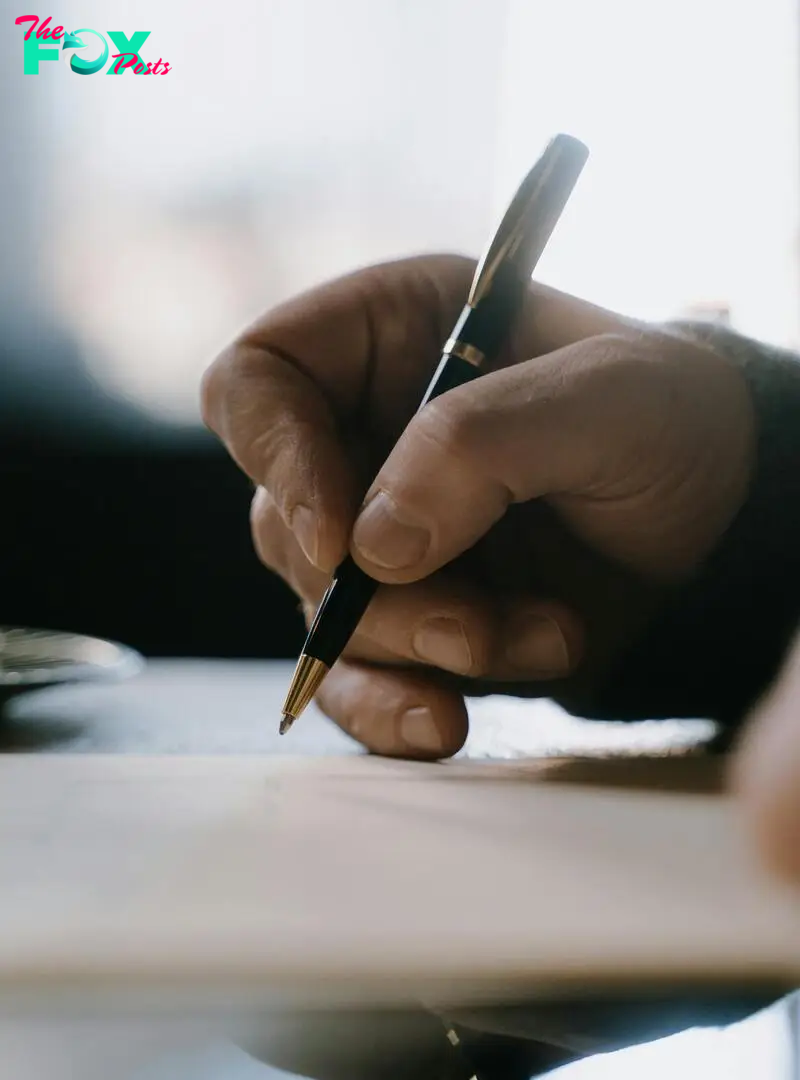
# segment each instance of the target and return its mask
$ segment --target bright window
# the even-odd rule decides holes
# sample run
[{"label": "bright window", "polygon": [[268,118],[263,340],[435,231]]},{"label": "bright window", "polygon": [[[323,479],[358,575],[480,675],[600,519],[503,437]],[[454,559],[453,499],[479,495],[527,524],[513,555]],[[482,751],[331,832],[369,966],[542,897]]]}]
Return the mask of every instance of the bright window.
[{"label": "bright window", "polygon": [[52,223],[39,240],[53,306],[78,339],[98,379],[172,417],[195,417],[198,376],[216,351],[255,314],[297,290],[363,263],[422,250],[451,249],[477,254],[502,204],[550,134],[563,129],[584,138],[592,150],[591,162],[540,269],[541,279],[600,303],[643,317],[666,318],[693,310],[726,309],[740,330],[785,344],[800,345],[798,258],[798,44],[796,0],[672,0],[668,5],[629,0],[244,0],[233,6],[181,0],[110,6],[100,0],[68,0],[59,16],[81,26],[151,30],[144,56],[169,58],[173,70],[165,77],[76,77],[57,64],[43,64],[36,86],[47,96],[42,132],[49,156],[47,204]]}]

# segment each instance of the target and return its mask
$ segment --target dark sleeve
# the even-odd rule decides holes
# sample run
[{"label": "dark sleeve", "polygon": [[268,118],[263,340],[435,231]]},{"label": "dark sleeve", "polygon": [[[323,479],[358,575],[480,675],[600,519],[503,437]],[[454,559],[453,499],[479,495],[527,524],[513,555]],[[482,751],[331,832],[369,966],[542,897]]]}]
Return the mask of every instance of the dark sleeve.
[{"label": "dark sleeve", "polygon": [[675,328],[707,343],[739,366],[747,380],[756,411],[758,425],[756,470],[749,495],[740,512],[702,568],[672,599],[666,609],[605,683],[603,712],[624,719],[641,715],[636,702],[654,699],[653,687],[660,687],[658,717],[703,717],[717,720],[731,732],[776,675],[800,619],[800,356],[745,339],[721,327],[679,323]]}]

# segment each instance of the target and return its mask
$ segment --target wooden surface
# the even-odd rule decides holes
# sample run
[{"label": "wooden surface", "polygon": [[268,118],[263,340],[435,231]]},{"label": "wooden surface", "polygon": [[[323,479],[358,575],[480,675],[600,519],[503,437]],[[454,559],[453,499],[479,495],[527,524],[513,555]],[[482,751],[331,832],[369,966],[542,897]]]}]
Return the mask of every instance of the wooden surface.
[{"label": "wooden surface", "polygon": [[638,783],[543,782],[537,768],[466,763],[432,767],[364,758],[308,762],[301,759],[5,756],[0,765],[0,993],[68,988],[108,997],[116,991],[170,991],[176,999],[210,995],[226,1002],[310,1004],[525,999],[644,985],[691,985],[695,982],[771,982],[788,988],[800,978],[800,908],[796,898],[766,884],[751,863],[733,807],[724,796],[671,791],[665,772],[682,764],[655,763],[663,790],[647,791]]},{"label": "wooden surface", "polygon": [[[260,888],[276,899],[267,874],[275,833],[265,821],[264,804],[274,802],[276,767],[295,776],[298,765],[285,756],[354,756],[359,748],[312,709],[284,740],[277,737],[275,723],[292,664],[158,660],[133,682],[107,686],[68,687],[18,698],[0,719],[0,747],[10,753],[109,755],[99,760],[52,759],[0,758],[0,894],[4,899],[0,938],[0,1079],[20,1080],[133,1080],[272,1080],[280,1075],[224,1042],[226,1035],[294,1074],[354,1079],[385,1074],[390,1060],[399,1075],[420,1076],[423,1012],[387,1013],[379,1034],[374,1012],[348,1022],[265,1011],[262,995],[279,975],[261,943],[253,955],[247,921],[259,917]],[[708,816],[695,799],[672,815],[670,790],[714,791],[720,776],[700,761],[611,761],[559,760],[558,755],[662,752],[690,746],[710,730],[704,723],[586,724],[547,704],[493,698],[470,703],[469,757],[512,760],[526,754],[554,756],[536,774],[607,797],[621,786],[627,791],[628,840],[618,846],[607,817],[574,823],[590,807],[583,796],[564,819],[553,800],[530,807],[527,782],[507,830],[497,809],[496,765],[483,765],[480,786],[450,765],[448,793],[429,830],[421,827],[431,789],[404,764],[330,761],[310,803],[299,789],[281,798],[291,829],[279,832],[279,849],[294,860],[296,831],[313,830],[315,843],[334,832],[317,868],[328,877],[303,890],[290,937],[297,946],[299,921],[311,915],[319,935],[329,897],[349,911],[352,931],[363,908],[376,921],[376,888],[401,907],[400,928],[416,918],[426,941],[443,920],[447,925],[434,946],[461,958],[467,918],[479,919],[478,945],[494,925],[508,945],[506,915],[546,929],[540,918],[553,900],[548,861],[523,872],[532,837],[551,861],[568,830],[568,850],[578,865],[633,855],[629,833],[637,790],[662,789],[667,852],[621,870],[634,875],[636,894],[700,908],[711,927],[712,952],[740,927],[731,962],[743,968],[725,983],[733,1014],[742,1016],[757,968],[767,965],[773,978],[780,926],[764,927],[776,902],[785,920],[784,902],[755,884],[730,811],[715,800]],[[640,999],[650,1019],[623,997],[617,1005],[606,991],[599,1015],[567,998],[562,1007],[535,997],[544,985],[539,970],[526,1006],[456,1013],[472,1027],[588,1049],[616,1036],[617,1044],[665,1033],[676,1008]],[[237,972],[215,1023],[187,1018],[188,1031],[168,1008],[154,1031],[151,1012],[186,996],[188,971],[219,991],[231,960]],[[584,896],[577,881],[550,937],[563,941],[583,904],[633,906],[622,878],[608,894]],[[109,1018],[106,1009],[140,1003],[148,969],[166,958],[180,978],[147,997],[148,1022]],[[675,880],[683,858],[696,859],[708,830],[723,833],[721,865],[713,846],[687,896]],[[421,862],[406,853],[399,863],[380,823],[390,823],[396,841],[398,816],[424,839]],[[713,1017],[724,1024],[726,1009],[702,997],[679,997],[678,1026]],[[713,894],[731,859],[749,883],[732,905]],[[360,853],[372,876],[361,891],[337,876]],[[740,1075],[783,1080],[791,1073],[764,1068],[773,1044],[758,1043],[756,1067]],[[391,905],[375,955],[386,960],[398,951]],[[315,848],[303,848],[285,887],[297,890]],[[691,1078],[709,1073],[691,1049],[678,1070]],[[521,988],[513,960],[502,973],[503,993]],[[755,953],[775,933],[754,967],[738,946],[750,942]],[[665,826],[697,834],[685,850]],[[529,976],[537,956],[521,938],[523,965]],[[223,756],[225,761],[176,762],[182,754]],[[117,754],[164,754],[173,758],[118,760]],[[133,1056],[153,1062],[143,1073],[129,1067]],[[259,955],[259,978],[241,979]],[[346,777],[353,766],[366,768],[354,786]],[[783,949],[777,968],[784,972],[793,962]],[[355,801],[335,796],[345,782]],[[521,829],[525,834],[519,853],[510,849]],[[339,807],[334,818],[325,809],[333,796]],[[290,990],[284,970],[277,998]],[[702,943],[699,966],[712,959]],[[485,964],[477,980],[489,990]],[[275,911],[263,921],[275,933]],[[698,834],[688,819],[705,819]],[[599,1058],[597,1075],[612,1075]],[[194,926],[180,917],[197,910]],[[311,815],[296,814],[299,798]],[[83,1010],[78,987],[89,993]],[[196,947],[205,936],[215,948]]]}]

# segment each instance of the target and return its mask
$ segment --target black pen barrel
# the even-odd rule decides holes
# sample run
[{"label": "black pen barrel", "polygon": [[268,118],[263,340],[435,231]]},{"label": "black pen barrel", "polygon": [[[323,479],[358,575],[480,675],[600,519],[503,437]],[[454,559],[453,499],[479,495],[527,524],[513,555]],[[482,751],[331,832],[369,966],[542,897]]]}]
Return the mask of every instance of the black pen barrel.
[{"label": "black pen barrel", "polygon": [[[438,365],[418,409],[424,408],[431,400],[479,376],[500,356],[524,301],[530,277],[584,165],[588,151],[584,145],[570,136],[556,135],[520,185],[476,271],[467,302],[444,348]],[[342,654],[379,586],[349,556],[337,569],[315,615],[286,700],[280,732],[285,732],[310,700],[329,669]]]},{"label": "black pen barrel", "polygon": [[[366,611],[380,583],[370,577],[348,556],[337,569],[319,606],[302,651],[304,655],[316,658],[329,667],[339,658]],[[444,353],[419,407],[421,408],[434,398],[482,374],[479,367],[457,355]]]}]

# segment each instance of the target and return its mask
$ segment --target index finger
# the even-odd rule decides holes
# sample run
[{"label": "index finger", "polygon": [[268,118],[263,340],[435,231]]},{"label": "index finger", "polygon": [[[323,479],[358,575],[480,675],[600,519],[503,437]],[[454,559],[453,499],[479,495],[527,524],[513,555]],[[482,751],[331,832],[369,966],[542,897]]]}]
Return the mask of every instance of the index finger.
[{"label": "index finger", "polygon": [[[311,561],[330,573],[347,553],[349,534],[362,496],[373,476],[359,476],[347,448],[347,436],[361,430],[371,433],[387,454],[417,405],[467,294],[475,263],[462,257],[442,255],[412,258],[365,269],[307,292],[270,312],[242,334],[212,365],[202,381],[203,420],[222,440],[234,460],[256,484],[265,487]],[[606,327],[610,314],[555,291],[534,286],[522,311],[505,364],[528,358],[597,333]],[[373,474],[382,462],[373,462]]]},{"label": "index finger", "polygon": [[[345,436],[365,418],[380,429],[383,420],[397,415],[397,397],[408,397],[410,413],[464,298],[475,265],[469,260],[447,255],[404,260],[363,270],[303,294],[262,317],[217,358],[204,376],[201,394],[203,421],[223,442],[234,460],[253,481],[268,490],[285,521],[296,533],[309,559],[321,569],[332,571],[346,553],[349,533],[361,495],[371,477],[359,478],[347,452]],[[379,415],[381,401],[393,403],[386,416]]]}]

